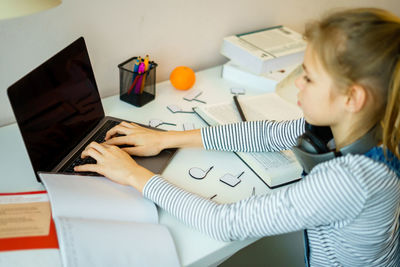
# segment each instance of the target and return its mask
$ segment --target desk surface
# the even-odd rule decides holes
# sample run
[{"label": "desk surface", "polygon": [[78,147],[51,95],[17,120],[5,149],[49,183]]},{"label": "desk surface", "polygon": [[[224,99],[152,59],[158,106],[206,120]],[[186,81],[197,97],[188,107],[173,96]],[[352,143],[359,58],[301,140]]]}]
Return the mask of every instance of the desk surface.
[{"label": "desk surface", "polygon": [[[254,186],[257,194],[262,194],[270,191],[237,156],[229,152],[206,151],[202,149],[180,149],[163,173],[163,177],[171,182],[187,190],[209,198],[217,193],[214,201],[222,203],[233,202],[250,196]],[[178,113],[174,114],[167,109],[167,105],[177,105],[184,110],[189,110],[193,107],[204,104],[194,101],[189,102],[182,98],[191,91],[179,91],[173,88],[169,81],[157,83],[157,92],[155,100],[140,108],[131,105],[119,100],[119,96],[108,97],[102,100],[105,111],[107,115],[147,124],[152,119],[156,119],[177,124],[177,126],[163,125],[159,127],[168,130],[183,130],[183,123],[193,123],[196,128],[204,127],[205,123],[194,114]],[[163,210],[159,209],[160,223],[168,227],[173,237],[182,266],[211,266],[217,264],[240,249],[252,243],[258,239],[232,242],[222,242],[214,240],[203,234],[186,226]],[[0,169],[2,173],[0,181],[0,192],[15,192],[43,190],[42,184],[37,183],[19,132],[17,125],[13,124],[0,128]],[[221,67],[215,67],[196,73],[196,83],[192,91],[197,90],[203,92],[199,98],[209,104],[232,100],[231,87],[244,87],[230,82],[221,78]],[[61,266],[59,250],[31,250],[0,253],[0,265],[11,263],[15,266],[22,266],[29,262],[29,266]],[[218,181],[219,177],[226,173],[236,174],[245,171],[241,178],[242,182],[237,186],[232,188]],[[196,180],[189,177],[188,170],[192,167],[199,167],[205,169],[214,165],[213,171],[203,180]],[[246,86],[246,95],[252,95],[266,92],[267,91]]]}]

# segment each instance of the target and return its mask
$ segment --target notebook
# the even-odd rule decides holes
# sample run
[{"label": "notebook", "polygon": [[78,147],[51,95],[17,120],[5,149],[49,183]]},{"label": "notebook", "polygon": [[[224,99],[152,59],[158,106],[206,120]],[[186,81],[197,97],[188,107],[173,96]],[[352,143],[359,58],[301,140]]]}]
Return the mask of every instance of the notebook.
[{"label": "notebook", "polygon": [[[105,116],[84,38],[80,37],[75,41],[9,87],[7,91],[9,99],[34,171],[38,181],[41,180],[36,172],[73,172],[73,167],[79,164],[94,162],[90,157],[81,163],[80,155],[84,148],[93,140],[100,142],[104,140],[105,132],[122,121],[122,119]],[[151,157],[133,157],[138,163],[155,173],[161,173],[175,153],[176,149],[162,150],[159,155]]]}]

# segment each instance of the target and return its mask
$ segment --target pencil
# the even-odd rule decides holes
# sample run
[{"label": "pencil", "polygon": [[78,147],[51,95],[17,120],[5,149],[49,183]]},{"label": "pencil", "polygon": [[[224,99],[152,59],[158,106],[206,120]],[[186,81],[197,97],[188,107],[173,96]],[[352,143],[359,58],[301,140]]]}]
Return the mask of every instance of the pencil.
[{"label": "pencil", "polygon": [[237,95],[234,95],[233,98],[234,99],[234,103],[240,115],[242,121],[246,121],[246,119],[242,109],[238,101]]}]

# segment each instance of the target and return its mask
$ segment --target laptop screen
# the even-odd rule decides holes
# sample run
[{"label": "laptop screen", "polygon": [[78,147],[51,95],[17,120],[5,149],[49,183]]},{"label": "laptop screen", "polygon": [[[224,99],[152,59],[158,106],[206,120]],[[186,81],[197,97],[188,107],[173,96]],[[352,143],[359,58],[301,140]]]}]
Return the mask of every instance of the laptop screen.
[{"label": "laptop screen", "polygon": [[51,171],[94,127],[104,116],[104,113],[94,75],[89,58],[84,39],[80,38],[25,76],[8,88],[8,95],[26,147],[32,164],[35,171]]}]

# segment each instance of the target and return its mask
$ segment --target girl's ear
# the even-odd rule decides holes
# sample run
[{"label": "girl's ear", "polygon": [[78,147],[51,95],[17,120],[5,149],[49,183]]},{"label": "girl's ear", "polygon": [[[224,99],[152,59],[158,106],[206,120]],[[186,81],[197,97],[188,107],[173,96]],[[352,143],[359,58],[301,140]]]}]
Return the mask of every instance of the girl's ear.
[{"label": "girl's ear", "polygon": [[353,84],[349,89],[347,93],[346,103],[345,104],[346,108],[349,112],[356,113],[362,110],[362,108],[366,105],[368,94],[367,90],[362,86],[357,84]]}]

